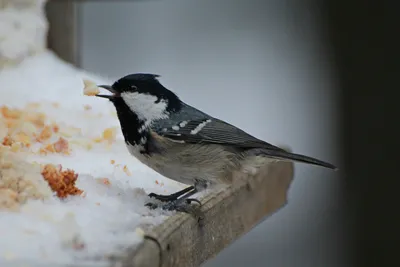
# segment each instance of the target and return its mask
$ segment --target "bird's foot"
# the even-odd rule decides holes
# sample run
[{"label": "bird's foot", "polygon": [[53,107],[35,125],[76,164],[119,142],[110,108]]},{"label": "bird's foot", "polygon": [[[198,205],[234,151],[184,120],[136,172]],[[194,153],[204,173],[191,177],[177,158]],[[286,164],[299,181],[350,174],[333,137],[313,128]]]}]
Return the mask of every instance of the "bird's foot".
[{"label": "bird's foot", "polygon": [[196,209],[196,205],[192,205],[192,203],[197,203],[199,207],[200,205],[201,207],[201,203],[199,200],[192,198],[181,198],[183,199],[178,199],[170,201],[164,204],[158,205],[160,204],[154,203],[146,203],[145,207],[146,206],[152,209],[160,208],[164,210],[183,212],[188,213],[193,213]]},{"label": "bird's foot", "polygon": [[161,195],[153,193],[151,193],[148,195],[150,198],[154,198],[162,202],[169,202],[177,200],[179,197],[184,196],[188,197],[196,192],[196,189],[193,187],[195,186],[189,186],[189,187],[169,195]]}]

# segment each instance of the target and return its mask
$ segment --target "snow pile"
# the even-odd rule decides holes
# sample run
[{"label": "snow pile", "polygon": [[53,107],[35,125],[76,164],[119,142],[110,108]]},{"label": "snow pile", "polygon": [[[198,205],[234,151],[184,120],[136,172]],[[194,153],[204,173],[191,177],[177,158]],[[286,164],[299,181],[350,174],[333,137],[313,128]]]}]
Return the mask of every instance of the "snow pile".
[{"label": "snow pile", "polygon": [[44,11],[45,0],[0,0],[0,68],[4,65],[8,65],[18,63],[28,56],[34,54],[44,51],[46,47],[47,37],[48,23],[45,16]]},{"label": "snow pile", "polygon": [[[46,117],[46,123],[55,123],[59,129],[55,135],[61,135],[68,143],[68,153],[55,153],[50,150],[41,153],[40,143],[33,143],[27,148],[23,146],[17,147],[16,152],[24,161],[39,164],[61,164],[63,169],[71,169],[78,174],[77,187],[84,191],[84,195],[70,196],[62,200],[54,195],[41,199],[30,199],[16,210],[0,210],[0,265],[4,266],[14,262],[28,262],[30,267],[36,263],[40,266],[54,266],[62,264],[93,262],[106,264],[107,258],[117,256],[127,248],[139,243],[142,237],[135,232],[140,225],[155,225],[160,223],[173,213],[156,210],[151,211],[143,204],[150,199],[146,195],[151,192],[166,194],[182,189],[186,185],[179,184],[165,178],[143,165],[129,154],[125,146],[114,108],[107,100],[83,95],[83,79],[89,79],[99,84],[109,84],[111,81],[81,71],[63,62],[49,51],[25,60],[18,67],[0,70],[0,106],[23,108],[28,104],[37,112],[43,112]],[[37,179],[38,168],[24,168]],[[58,138],[54,139],[48,138],[49,144]],[[108,128],[115,131],[103,131]]]}]

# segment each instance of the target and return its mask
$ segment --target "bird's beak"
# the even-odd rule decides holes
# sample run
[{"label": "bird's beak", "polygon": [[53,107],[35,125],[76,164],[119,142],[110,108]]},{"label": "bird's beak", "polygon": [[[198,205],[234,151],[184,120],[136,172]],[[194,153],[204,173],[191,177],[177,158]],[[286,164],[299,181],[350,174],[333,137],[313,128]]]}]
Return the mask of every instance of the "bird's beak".
[{"label": "bird's beak", "polygon": [[113,95],[108,95],[98,94],[95,96],[103,98],[112,99],[119,96],[119,94],[111,87],[113,86],[107,85],[97,85],[97,87],[103,88],[111,92],[112,94]]}]

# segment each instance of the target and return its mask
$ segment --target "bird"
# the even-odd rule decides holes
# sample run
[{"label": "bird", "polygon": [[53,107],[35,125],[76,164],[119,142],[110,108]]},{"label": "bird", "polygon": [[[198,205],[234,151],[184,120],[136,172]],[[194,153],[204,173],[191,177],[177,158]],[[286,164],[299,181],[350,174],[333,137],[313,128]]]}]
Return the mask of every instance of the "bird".
[{"label": "bird", "polygon": [[163,209],[187,212],[193,202],[202,205],[196,198],[189,198],[199,192],[220,184],[229,186],[232,182],[231,175],[233,170],[250,171],[252,162],[259,162],[255,159],[268,159],[292,161],[315,165],[335,170],[338,168],[330,163],[308,156],[292,153],[255,137],[233,125],[206,113],[184,102],[172,91],[166,88],[160,81],[160,75],[148,73],[134,73],[121,77],[111,85],[96,85],[100,88],[106,89],[110,94],[97,94],[96,97],[108,99],[114,105],[127,149],[131,155],[147,166],[165,177],[187,185],[184,189],[169,195],[161,195],[150,192],[149,197],[158,200],[161,205],[149,202],[145,204],[152,209],[159,207]]}]

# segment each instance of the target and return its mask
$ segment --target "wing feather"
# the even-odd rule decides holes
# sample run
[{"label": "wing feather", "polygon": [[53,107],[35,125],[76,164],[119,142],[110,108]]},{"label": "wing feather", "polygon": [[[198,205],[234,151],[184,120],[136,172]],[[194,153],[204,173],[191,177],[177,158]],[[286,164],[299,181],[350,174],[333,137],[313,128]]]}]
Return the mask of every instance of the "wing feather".
[{"label": "wing feather", "polygon": [[280,148],[259,139],[228,123],[205,114],[190,106],[186,106],[179,114],[175,114],[166,119],[156,122],[157,128],[153,128],[158,134],[176,141],[183,141],[187,143],[202,143],[228,145],[243,149],[258,148],[265,148],[271,150],[285,151]]}]

